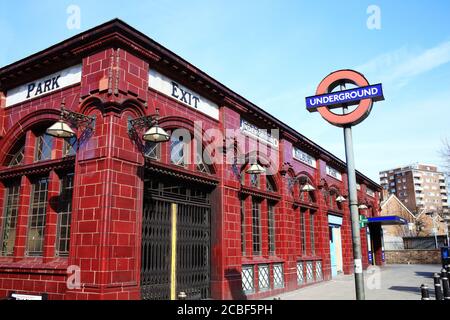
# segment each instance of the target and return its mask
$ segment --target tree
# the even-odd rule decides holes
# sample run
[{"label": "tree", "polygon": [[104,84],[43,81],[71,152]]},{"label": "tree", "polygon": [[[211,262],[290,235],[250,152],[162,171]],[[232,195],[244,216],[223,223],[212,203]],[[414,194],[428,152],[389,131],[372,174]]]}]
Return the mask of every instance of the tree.
[{"label": "tree", "polygon": [[450,143],[448,139],[446,137],[442,142],[443,145],[440,153],[443,161],[443,166],[446,173],[450,176]]}]

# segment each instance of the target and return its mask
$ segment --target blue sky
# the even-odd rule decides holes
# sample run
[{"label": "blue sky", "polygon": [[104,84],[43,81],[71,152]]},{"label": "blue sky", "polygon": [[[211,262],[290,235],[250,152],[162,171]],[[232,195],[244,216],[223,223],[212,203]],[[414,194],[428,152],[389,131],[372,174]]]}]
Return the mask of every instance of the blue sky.
[{"label": "blue sky", "polygon": [[[345,159],[342,129],[331,126],[316,113],[306,112],[304,98],[315,93],[316,85],[329,73],[340,68],[353,68],[364,73],[371,83],[383,82],[386,100],[375,105],[369,118],[354,128],[355,153],[357,168],[376,181],[381,170],[414,162],[442,164],[439,152],[444,138],[450,139],[450,42],[449,1],[394,1],[390,0],[302,1],[249,0],[245,1],[170,1],[166,0],[152,1],[69,1],[42,0],[38,1],[10,1],[3,3],[0,12],[0,66],[4,66],[106,21],[118,17],[176,53],[341,158]],[[381,30],[369,30],[366,25],[368,5],[377,5],[381,11]],[[69,16],[66,11],[69,5],[77,5],[81,10],[81,29],[70,29],[65,25]]]}]

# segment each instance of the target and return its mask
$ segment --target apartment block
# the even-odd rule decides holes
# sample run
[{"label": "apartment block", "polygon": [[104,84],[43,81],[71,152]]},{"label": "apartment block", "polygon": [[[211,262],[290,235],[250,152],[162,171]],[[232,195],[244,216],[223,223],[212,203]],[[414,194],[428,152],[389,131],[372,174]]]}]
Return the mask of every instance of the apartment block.
[{"label": "apartment block", "polygon": [[425,164],[417,163],[403,167],[400,167],[380,172],[380,181],[383,188],[387,193],[396,195],[407,208],[416,214],[424,212],[437,212],[443,214],[449,214],[448,195],[448,182],[446,177],[443,173],[439,171],[437,166]]}]

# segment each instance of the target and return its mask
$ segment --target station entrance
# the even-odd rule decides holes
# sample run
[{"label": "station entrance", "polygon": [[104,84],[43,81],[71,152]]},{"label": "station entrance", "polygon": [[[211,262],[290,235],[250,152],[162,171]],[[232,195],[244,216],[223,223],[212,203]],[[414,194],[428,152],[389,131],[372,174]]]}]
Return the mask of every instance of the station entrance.
[{"label": "station entrance", "polygon": [[211,211],[210,190],[201,186],[197,186],[165,177],[156,177],[145,181],[144,206],[142,228],[141,290],[141,297],[145,300],[175,300],[181,292],[185,293],[188,300],[206,299],[210,297],[210,267]]}]

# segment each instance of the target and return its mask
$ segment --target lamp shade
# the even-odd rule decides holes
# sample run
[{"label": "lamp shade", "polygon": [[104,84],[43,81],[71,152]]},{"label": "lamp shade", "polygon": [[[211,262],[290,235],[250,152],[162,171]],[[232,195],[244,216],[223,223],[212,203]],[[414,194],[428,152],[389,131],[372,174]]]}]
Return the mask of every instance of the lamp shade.
[{"label": "lamp shade", "polygon": [[72,130],[68,124],[61,120],[49,127],[46,131],[47,134],[58,138],[70,138],[75,136],[75,132]]},{"label": "lamp shade", "polygon": [[170,135],[163,129],[157,125],[155,125],[145,132],[143,136],[143,140],[145,141],[158,143],[161,142],[165,142],[169,140],[170,140]]},{"label": "lamp shade", "polygon": [[308,183],[304,185],[301,189],[303,191],[305,191],[310,192],[315,190],[315,188],[310,184]]},{"label": "lamp shade", "polygon": [[248,174],[264,174],[266,172],[265,168],[260,165],[257,163],[253,164],[252,164],[248,170],[245,172]]},{"label": "lamp shade", "polygon": [[346,201],[346,198],[340,195],[340,197],[339,195],[336,199],[337,202],[341,203]]},{"label": "lamp shade", "polygon": [[358,207],[358,208],[363,210],[368,209],[367,205],[364,204],[360,204]]}]

